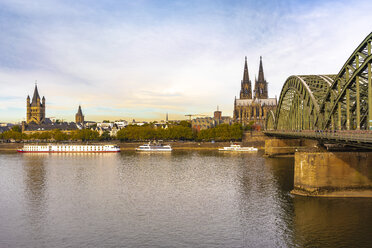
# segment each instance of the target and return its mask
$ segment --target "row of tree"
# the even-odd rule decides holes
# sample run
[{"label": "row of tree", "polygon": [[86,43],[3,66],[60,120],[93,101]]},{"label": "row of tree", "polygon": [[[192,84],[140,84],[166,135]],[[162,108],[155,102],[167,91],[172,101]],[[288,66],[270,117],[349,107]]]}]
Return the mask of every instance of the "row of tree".
[{"label": "row of tree", "polygon": [[25,140],[39,140],[44,141],[53,140],[57,141],[78,140],[86,141],[91,140],[100,140],[105,139],[108,135],[101,135],[100,137],[99,132],[88,129],[74,130],[70,133],[65,133],[58,129],[53,130],[49,131],[36,132],[28,134],[22,133],[18,126],[14,126],[11,130],[4,132],[0,134],[0,139],[7,140],[18,140],[16,141]]},{"label": "row of tree", "polygon": [[[215,127],[197,132],[191,128],[191,124],[185,121],[178,124],[171,125],[166,128],[156,127],[150,124],[142,126],[130,125],[118,131],[116,139],[123,141],[136,141],[159,140],[180,140],[213,141],[211,140],[220,141],[242,140],[242,137],[244,128],[239,124],[227,125],[229,124],[222,124]],[[68,134],[57,129],[50,131],[36,132],[29,134],[22,133],[19,127],[15,126],[10,130],[0,134],[0,139],[7,140],[37,140],[46,141],[53,140],[57,141],[78,140],[84,141],[103,140],[107,140],[112,139],[107,131],[100,136],[98,132],[89,129],[75,130]]]},{"label": "row of tree", "polygon": [[198,133],[197,138],[199,140],[212,141],[210,140],[221,141],[230,141],[232,140],[237,141],[242,139],[243,133],[243,129],[241,125],[239,124],[227,125],[229,124],[222,124],[213,128],[202,130]]},{"label": "row of tree", "polygon": [[181,125],[171,126],[167,128],[155,128],[149,125],[144,126],[128,126],[118,131],[117,135],[117,139],[122,141],[157,140],[194,140],[194,134],[191,127],[186,127]]}]

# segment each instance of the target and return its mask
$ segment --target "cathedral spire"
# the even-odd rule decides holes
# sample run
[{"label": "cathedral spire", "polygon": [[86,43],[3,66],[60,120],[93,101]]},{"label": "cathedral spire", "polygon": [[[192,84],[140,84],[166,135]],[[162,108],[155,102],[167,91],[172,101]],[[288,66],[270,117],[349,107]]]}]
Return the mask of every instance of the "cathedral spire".
[{"label": "cathedral spire", "polygon": [[260,56],[259,72],[258,79],[259,82],[263,82],[265,79],[264,80],[264,75],[262,61],[262,56]]},{"label": "cathedral spire", "polygon": [[247,62],[247,58],[245,55],[245,62],[244,69],[243,78],[243,82],[245,82],[249,81],[249,76]]},{"label": "cathedral spire", "polygon": [[262,99],[267,99],[268,97],[268,84],[265,79],[264,76],[262,61],[262,56],[260,56],[260,60],[259,69],[258,79],[255,79],[255,88],[254,92],[255,94],[255,98]]},{"label": "cathedral spire", "polygon": [[249,79],[248,67],[247,62],[247,58],[245,55],[245,62],[244,66],[243,79],[241,82],[240,99],[252,99],[252,93],[251,82]]}]

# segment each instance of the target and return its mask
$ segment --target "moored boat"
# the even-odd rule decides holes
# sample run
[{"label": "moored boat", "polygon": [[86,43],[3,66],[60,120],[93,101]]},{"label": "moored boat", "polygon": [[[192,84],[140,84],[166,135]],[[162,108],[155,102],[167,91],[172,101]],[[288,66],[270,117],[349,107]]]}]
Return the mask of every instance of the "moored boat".
[{"label": "moored boat", "polygon": [[137,148],[136,147],[136,151],[145,152],[171,152],[172,150],[171,146],[169,145],[161,145],[163,144],[157,145],[152,145],[150,141],[148,144],[146,144],[142,145]]},{"label": "moored boat", "polygon": [[23,148],[22,149],[18,149],[17,151],[23,153],[99,153],[116,152],[120,152],[120,147],[116,145],[89,145],[61,144],[57,144],[35,145],[31,145],[25,144]]},{"label": "moored boat", "polygon": [[219,151],[223,151],[238,152],[257,152],[258,150],[257,148],[251,147],[242,147],[239,145],[235,144],[231,144],[230,147],[228,147],[220,148]]}]

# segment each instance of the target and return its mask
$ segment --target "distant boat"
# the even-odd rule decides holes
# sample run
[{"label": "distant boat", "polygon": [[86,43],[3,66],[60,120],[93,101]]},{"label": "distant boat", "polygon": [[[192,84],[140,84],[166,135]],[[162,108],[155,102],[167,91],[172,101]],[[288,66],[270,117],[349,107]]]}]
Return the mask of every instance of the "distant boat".
[{"label": "distant boat", "polygon": [[152,145],[150,141],[148,144],[146,144],[142,145],[137,148],[136,147],[136,151],[143,152],[171,152],[172,150],[171,146],[169,145],[161,145],[163,144],[157,145]]},{"label": "distant boat", "polygon": [[21,149],[16,150],[22,153],[99,153],[116,152],[120,152],[120,147],[116,145],[77,145],[61,144],[57,144],[53,145],[47,144],[49,145],[23,145],[25,146]]},{"label": "distant boat", "polygon": [[235,144],[231,144],[231,146],[229,147],[220,148],[219,151],[223,151],[236,152],[257,152],[258,150],[257,148],[251,147],[242,147],[239,145]]}]

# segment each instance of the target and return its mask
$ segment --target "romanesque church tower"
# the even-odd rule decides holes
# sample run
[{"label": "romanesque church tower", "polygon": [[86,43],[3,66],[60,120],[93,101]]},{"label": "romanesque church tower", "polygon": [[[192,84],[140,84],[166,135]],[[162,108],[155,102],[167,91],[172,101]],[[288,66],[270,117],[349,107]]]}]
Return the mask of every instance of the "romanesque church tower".
[{"label": "romanesque church tower", "polygon": [[84,116],[81,109],[81,106],[79,105],[78,111],[75,116],[75,122],[78,123],[84,123]]},{"label": "romanesque church tower", "polygon": [[27,124],[31,123],[40,124],[44,123],[45,121],[45,99],[44,95],[42,99],[41,100],[38,91],[36,83],[33,96],[31,104],[30,102],[30,98],[31,97],[27,96]]},{"label": "romanesque church tower", "polygon": [[258,99],[268,99],[268,84],[264,77],[263,67],[262,62],[262,56],[260,56],[259,72],[258,76],[258,80],[255,80],[255,86],[254,93],[254,97]]},{"label": "romanesque church tower", "polygon": [[252,93],[251,82],[249,79],[248,69],[247,62],[247,57],[245,57],[245,62],[243,75],[243,79],[241,82],[240,99],[252,99]]}]

